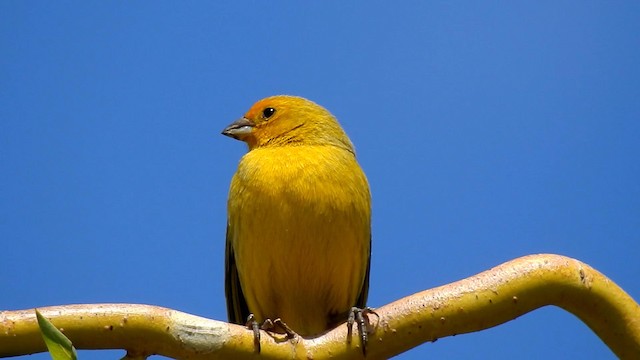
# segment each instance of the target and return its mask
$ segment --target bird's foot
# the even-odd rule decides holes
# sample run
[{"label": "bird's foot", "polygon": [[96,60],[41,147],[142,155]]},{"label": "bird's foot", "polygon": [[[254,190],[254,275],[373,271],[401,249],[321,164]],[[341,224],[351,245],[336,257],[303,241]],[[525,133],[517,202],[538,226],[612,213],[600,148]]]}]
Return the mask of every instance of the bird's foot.
[{"label": "bird's foot", "polygon": [[354,323],[357,323],[357,327],[359,332],[362,349],[363,354],[366,355],[366,350],[368,339],[370,323],[368,315],[373,313],[379,320],[379,316],[371,307],[360,308],[356,307],[352,307],[349,313],[347,321],[348,331],[347,339],[347,343],[351,343],[352,335],[352,330]]},{"label": "bird's foot", "polygon": [[247,319],[246,325],[249,329],[253,331],[254,337],[254,347],[256,353],[260,353],[261,349],[260,340],[260,330],[264,330],[268,332],[278,332],[278,330],[283,331],[286,335],[288,339],[293,339],[297,334],[283,321],[279,318],[275,319],[276,320],[267,319],[261,324],[257,322],[254,315],[250,314]]},{"label": "bird's foot", "polygon": [[276,320],[267,319],[262,323],[261,329],[267,331],[278,332],[278,330],[282,330],[287,336],[287,339],[292,339],[297,335],[286,323],[279,318],[275,319]]},{"label": "bird's foot", "polygon": [[254,335],[254,350],[256,353],[260,353],[261,349],[260,342],[260,325],[255,319],[255,318],[254,314],[250,314],[247,319],[245,326],[252,330]]}]

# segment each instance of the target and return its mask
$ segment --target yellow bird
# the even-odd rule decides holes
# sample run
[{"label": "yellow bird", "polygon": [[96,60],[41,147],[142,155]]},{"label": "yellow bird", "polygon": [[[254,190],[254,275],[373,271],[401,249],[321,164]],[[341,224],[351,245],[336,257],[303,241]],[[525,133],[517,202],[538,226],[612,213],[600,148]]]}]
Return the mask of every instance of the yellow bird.
[{"label": "yellow bird", "polygon": [[256,322],[280,319],[299,335],[307,337],[319,335],[347,319],[353,306],[364,309],[368,295],[371,241],[370,221],[371,213],[369,185],[356,159],[354,147],[334,116],[324,108],[304,98],[291,96],[273,96],[256,102],[244,116],[224,129],[223,134],[245,142],[249,151],[242,158],[230,184],[225,259],[225,287],[229,322],[245,325],[250,314]]}]

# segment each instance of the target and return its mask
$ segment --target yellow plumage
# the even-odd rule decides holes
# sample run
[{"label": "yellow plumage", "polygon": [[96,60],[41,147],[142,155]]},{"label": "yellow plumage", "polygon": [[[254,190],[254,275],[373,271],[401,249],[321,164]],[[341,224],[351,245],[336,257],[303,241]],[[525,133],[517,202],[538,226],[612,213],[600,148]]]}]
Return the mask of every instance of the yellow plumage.
[{"label": "yellow plumage", "polygon": [[240,119],[225,129],[222,133],[248,143],[249,152],[243,156],[231,183],[228,204],[228,223],[226,245],[226,290],[228,314],[231,322],[244,324],[251,312],[257,321],[280,318],[293,330],[303,336],[319,335],[345,319],[352,306],[365,307],[368,290],[370,255],[370,195],[367,180],[356,160],[353,146],[335,118],[324,108],[306,99],[289,96],[273,96],[259,101]]}]

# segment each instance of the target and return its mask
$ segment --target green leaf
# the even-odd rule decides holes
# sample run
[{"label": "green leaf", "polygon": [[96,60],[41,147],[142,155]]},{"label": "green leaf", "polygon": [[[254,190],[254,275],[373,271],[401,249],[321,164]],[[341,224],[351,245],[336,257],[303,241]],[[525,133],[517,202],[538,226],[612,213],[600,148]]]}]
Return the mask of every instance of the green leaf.
[{"label": "green leaf", "polygon": [[76,350],[72,345],[71,341],[61,332],[36,309],[35,311],[40,330],[45,343],[51,355],[53,360],[76,360],[77,358]]}]

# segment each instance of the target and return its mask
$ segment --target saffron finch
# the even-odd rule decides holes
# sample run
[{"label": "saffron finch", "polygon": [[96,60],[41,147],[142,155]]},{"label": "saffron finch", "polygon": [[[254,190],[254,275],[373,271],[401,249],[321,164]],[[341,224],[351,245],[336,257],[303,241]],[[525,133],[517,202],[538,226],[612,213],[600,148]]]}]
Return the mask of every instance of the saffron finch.
[{"label": "saffron finch", "polygon": [[[225,263],[225,287],[229,322],[245,325],[250,317],[259,323],[280,318],[294,332],[305,337],[312,337],[323,333],[352,316],[352,307],[365,308],[368,293],[371,244],[370,217],[371,212],[369,187],[365,175],[357,162],[353,145],[334,116],[324,108],[304,98],[291,96],[273,96],[256,102],[244,116],[224,129],[223,134],[246,143],[249,151],[241,158],[237,171],[232,178],[229,192]],[[258,329],[253,327],[258,340]]]}]

